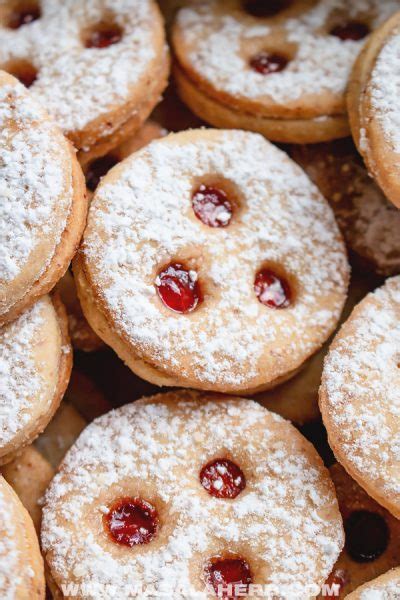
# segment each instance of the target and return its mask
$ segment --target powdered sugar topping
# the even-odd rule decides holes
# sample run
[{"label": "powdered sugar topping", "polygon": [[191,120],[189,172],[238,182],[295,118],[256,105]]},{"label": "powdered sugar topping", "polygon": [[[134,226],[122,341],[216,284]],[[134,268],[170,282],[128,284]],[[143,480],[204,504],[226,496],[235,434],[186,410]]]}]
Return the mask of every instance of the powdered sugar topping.
[{"label": "powdered sugar topping", "polygon": [[399,371],[400,343],[400,277],[389,279],[384,286],[366,297],[356,310],[355,315],[339,333],[333,347],[326,358],[322,385],[326,406],[324,410],[329,434],[331,423],[340,434],[340,452],[356,472],[381,494],[393,495],[398,498],[400,491],[400,430],[399,425],[400,410]]},{"label": "powdered sugar topping", "polygon": [[[238,551],[258,573],[259,580],[280,587],[322,582],[331,569],[343,543],[340,517],[332,487],[315,454],[305,450],[301,437],[289,424],[251,401],[229,399],[218,402],[191,392],[169,394],[127,405],[98,419],[85,430],[70,451],[47,493],[44,511],[42,542],[58,584],[72,582],[96,586],[96,598],[107,597],[107,585],[114,586],[119,592],[143,585],[145,593],[164,591],[166,597],[207,599],[203,570],[208,559],[220,553]],[[120,494],[137,495],[158,506],[161,519],[158,539],[146,546],[122,550],[108,538],[102,525],[102,517],[106,509]],[[246,472],[247,486],[235,500],[222,500],[209,495],[201,486],[199,475],[202,466],[219,453],[231,455]]]},{"label": "powdered sugar topping", "polygon": [[45,238],[48,247],[36,274],[37,278],[45,270],[51,258],[65,228],[72,200],[72,186],[71,175],[67,168],[68,148],[55,126],[49,122],[43,110],[31,98],[21,84],[5,84],[0,89],[0,145],[1,149],[0,168],[0,297],[5,293],[6,286],[16,278],[27,265],[32,255]]},{"label": "powdered sugar topping", "polygon": [[19,582],[18,568],[20,557],[20,553],[17,547],[15,536],[15,522],[10,513],[10,508],[6,499],[3,493],[3,482],[0,480],[0,530],[2,534],[0,537],[0,592],[3,600],[14,600],[16,597],[16,592]]},{"label": "powdered sugar topping", "polygon": [[[103,118],[118,105],[123,105],[131,100],[134,88],[143,77],[156,54],[154,34],[154,8],[151,0],[92,0],[86,3],[79,0],[40,0],[41,18],[16,30],[0,27],[0,64],[6,65],[13,61],[29,60],[38,71],[37,78],[30,89],[32,93],[56,119],[66,133],[78,131],[97,119]],[[101,22],[115,24],[123,30],[122,40],[106,48],[85,48],[83,38],[85,31]]]},{"label": "powdered sugar topping", "polygon": [[[344,250],[331,210],[303,172],[283,153],[255,133],[203,131],[176,135],[155,142],[121,164],[116,181],[105,177],[92,202],[83,251],[94,281],[119,331],[128,337],[138,355],[156,362],[181,377],[194,377],[204,384],[224,383],[239,385],[255,383],[260,372],[267,376],[275,377],[301,362],[325,340],[340,315],[347,283],[347,265]],[[192,258],[199,283],[205,291],[204,302],[191,315],[176,315],[162,308],[155,287],[156,275],[171,259],[178,260],[185,257]],[[223,177],[236,187],[241,205],[228,228],[214,229],[204,226],[195,216],[190,203],[194,182],[210,174]],[[254,281],[257,270],[267,262],[280,265],[293,280],[297,298],[290,308],[276,311],[267,308],[259,302],[254,291]]]},{"label": "powdered sugar topping", "polygon": [[[215,88],[236,97],[260,100],[267,98],[277,104],[282,104],[318,94],[333,94],[341,97],[344,93],[352,66],[363,44],[363,40],[357,41],[350,40],[344,41],[328,33],[330,26],[348,21],[366,21],[373,30],[400,7],[398,0],[381,1],[377,0],[358,0],[350,3],[345,0],[321,0],[308,9],[288,11],[280,20],[248,18],[239,8],[223,11],[218,0],[208,0],[193,7],[184,8],[179,12],[177,22],[183,39],[190,49],[186,62]],[[254,54],[256,49],[281,52],[291,58],[284,71],[266,76],[252,70],[248,65],[249,53]]]}]

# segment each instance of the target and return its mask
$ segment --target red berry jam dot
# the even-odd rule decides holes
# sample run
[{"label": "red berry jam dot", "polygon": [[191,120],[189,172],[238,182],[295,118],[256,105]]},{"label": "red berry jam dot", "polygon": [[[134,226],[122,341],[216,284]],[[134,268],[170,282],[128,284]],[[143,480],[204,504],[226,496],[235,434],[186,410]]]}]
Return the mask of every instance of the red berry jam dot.
[{"label": "red berry jam dot", "polygon": [[12,29],[18,29],[23,26],[31,23],[40,18],[41,14],[39,7],[32,7],[25,10],[18,10],[12,11],[9,17],[8,23],[8,27]]},{"label": "red berry jam dot", "polygon": [[158,530],[159,522],[156,509],[149,503],[139,498],[122,498],[113,503],[108,512],[104,517],[105,527],[111,538],[115,542],[122,545],[132,547],[136,545],[149,543],[155,536]]},{"label": "red berry jam dot", "polygon": [[353,560],[359,563],[365,563],[374,561],[384,553],[388,545],[390,536],[389,529],[384,518],[379,514],[364,510],[359,510],[352,513],[345,522],[345,527],[346,541],[345,546],[348,553]]},{"label": "red berry jam dot", "polygon": [[350,22],[337,25],[330,30],[330,34],[341,39],[341,40],[345,41],[349,40],[356,41],[360,40],[364,38],[370,33],[370,29],[366,24],[359,22]]},{"label": "red berry jam dot", "polygon": [[246,479],[241,469],[234,463],[227,459],[217,459],[210,462],[203,467],[200,472],[200,481],[202,485],[210,495],[219,498],[226,498],[231,499],[236,498],[241,491],[246,487]]},{"label": "red berry jam dot", "polygon": [[347,573],[344,569],[334,569],[326,581],[325,596],[329,598],[338,598],[344,587],[349,581]]},{"label": "red berry jam dot", "polygon": [[251,68],[255,71],[263,75],[273,74],[284,70],[288,63],[288,59],[284,56],[276,53],[271,53],[263,51],[257,54],[251,58],[249,63]]},{"label": "red berry jam dot", "polygon": [[110,154],[95,160],[90,164],[89,168],[86,173],[86,184],[89,190],[94,191],[97,187],[102,177],[106,175],[109,170],[118,163],[118,158]]},{"label": "red berry jam dot", "polygon": [[257,17],[270,17],[275,15],[287,8],[291,4],[291,0],[245,0],[243,3],[243,7],[246,12],[251,15]]},{"label": "red berry jam dot", "polygon": [[88,48],[94,48],[103,49],[118,43],[122,38],[122,30],[119,26],[115,25],[108,26],[100,26],[91,30],[89,34],[86,39],[85,46]]},{"label": "red berry jam dot", "polygon": [[178,313],[187,313],[193,311],[201,300],[201,294],[196,272],[185,268],[181,263],[172,263],[160,272],[157,277],[155,283],[159,296],[166,307]]},{"label": "red berry jam dot", "polygon": [[217,596],[225,600],[234,600],[248,593],[249,587],[252,582],[252,578],[249,566],[245,560],[241,558],[215,558],[210,561],[206,568],[206,579],[209,585],[212,586]]},{"label": "red berry jam dot", "polygon": [[257,297],[262,304],[274,309],[279,309],[288,307],[291,302],[291,293],[289,285],[286,280],[279,276],[270,269],[263,269],[257,273],[254,284],[254,289]]},{"label": "red berry jam dot", "polygon": [[192,199],[192,206],[196,217],[209,227],[226,227],[230,222],[233,212],[232,205],[224,191],[220,189],[213,187],[202,185],[194,192]]}]

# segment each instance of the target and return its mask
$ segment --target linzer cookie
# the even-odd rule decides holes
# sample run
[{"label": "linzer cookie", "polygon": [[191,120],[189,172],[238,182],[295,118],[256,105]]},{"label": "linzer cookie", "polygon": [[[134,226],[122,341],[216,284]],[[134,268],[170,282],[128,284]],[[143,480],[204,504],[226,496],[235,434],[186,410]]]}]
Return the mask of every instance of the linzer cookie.
[{"label": "linzer cookie", "polygon": [[72,356],[67,333],[67,320],[65,311],[58,299],[45,296],[13,322],[0,327],[0,464],[11,461],[15,453],[28,444],[40,434],[52,417],[57,408],[68,383],[72,362]]},{"label": "linzer cookie", "polygon": [[45,600],[45,584],[43,564],[43,560],[40,553],[38,541],[31,518],[15,493],[5,480],[0,475],[0,596],[6,600],[20,600],[29,598],[33,600]]},{"label": "linzer cookie", "polygon": [[400,568],[396,568],[370,582],[366,583],[351,594],[347,596],[348,600],[400,600]]},{"label": "linzer cookie", "polygon": [[400,397],[399,389],[400,373],[399,367],[400,345],[400,276],[386,281],[385,285],[366,297],[354,310],[335,338],[325,362],[320,393],[320,406],[330,445],[339,461],[356,481],[378,502],[398,518],[400,517],[400,482],[399,417]]},{"label": "linzer cookie", "polygon": [[289,377],[320,347],[336,326],[346,297],[348,269],[344,246],[329,206],[301,169],[282,152],[258,135],[239,131],[192,130],[155,141],[117,166],[103,179],[94,196],[82,247],[74,266],[78,292],[85,315],[95,332],[111,346],[136,374],[156,384],[199,388],[223,392],[261,391]]},{"label": "linzer cookie", "polygon": [[3,2],[0,14],[0,65],[22,81],[55,119],[77,148],[101,156],[139,128],[158,101],[167,81],[169,62],[161,14],[155,0],[43,0],[34,2]]},{"label": "linzer cookie", "polygon": [[43,512],[42,543],[55,588],[73,584],[81,591],[94,584],[97,599],[109,599],[109,587],[139,596],[211,599],[217,597],[219,586],[240,586],[241,593],[253,600],[265,587],[281,597],[310,597],[327,577],[343,545],[342,523],[332,483],[315,450],[292,425],[250,400],[217,397],[189,391],[180,391],[143,399],[113,411],[99,418],[86,428],[65,458],[47,493]]},{"label": "linzer cookie", "polygon": [[274,141],[300,143],[322,142],[346,136],[349,132],[345,101],[345,91],[352,66],[369,33],[400,8],[399,0],[363,0],[352,2],[344,0],[281,0],[270,2],[262,2],[255,0],[205,0],[181,9],[178,13],[172,34],[173,47],[175,55],[175,78],[180,95],[193,111],[206,121],[218,127],[241,128],[259,132]]},{"label": "linzer cookie", "polygon": [[0,269],[0,324],[15,318],[39,297],[51,290],[66,270],[79,242],[86,221],[87,205],[83,175],[71,146],[41,107],[17,80],[4,72],[0,72]]},{"label": "linzer cookie", "polygon": [[399,67],[400,51],[400,14],[397,13],[377,30],[371,37],[354,66],[349,86],[348,105],[353,136],[370,171],[385,194],[396,206],[400,206],[400,174],[399,165],[400,143],[400,129],[398,109],[398,89],[400,85],[400,71]]}]

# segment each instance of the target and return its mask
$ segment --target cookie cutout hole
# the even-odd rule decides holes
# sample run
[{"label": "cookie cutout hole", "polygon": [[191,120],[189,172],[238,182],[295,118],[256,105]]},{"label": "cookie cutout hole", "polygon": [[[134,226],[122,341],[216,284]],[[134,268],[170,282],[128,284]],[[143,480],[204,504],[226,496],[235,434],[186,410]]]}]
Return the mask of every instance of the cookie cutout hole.
[{"label": "cookie cutout hole", "polygon": [[29,61],[25,60],[16,60],[9,63],[3,67],[4,70],[19,80],[26,88],[30,88],[36,80],[38,75],[38,71]]},{"label": "cookie cutout hole", "polygon": [[281,53],[263,50],[250,57],[249,61],[249,65],[252,70],[263,75],[268,75],[284,71],[291,60],[285,55]]},{"label": "cookie cutout hole", "polygon": [[132,547],[138,545],[149,544],[155,537],[159,529],[159,520],[157,511],[151,504],[140,498],[136,498],[125,497],[117,500],[109,507],[108,513],[103,516],[103,523],[106,531],[113,542],[125,546]]},{"label": "cookie cutout hole", "polygon": [[192,312],[199,304],[202,300],[202,295],[197,271],[179,262],[173,262],[160,270],[155,280],[155,284],[158,295],[164,305],[174,312],[182,314]]},{"label": "cookie cutout hole", "polygon": [[23,1],[21,2],[16,2],[12,3],[5,17],[5,26],[11,29],[16,30],[23,26],[28,25],[37,20],[41,17],[41,10],[39,4],[36,2]]},{"label": "cookie cutout hole", "polygon": [[117,157],[113,154],[109,154],[105,156],[95,160],[89,164],[85,175],[86,179],[86,185],[90,191],[94,192],[103,177],[107,174],[110,169],[116,165],[119,161]]},{"label": "cookie cutout hole", "polygon": [[292,4],[291,0],[244,0],[242,3],[243,10],[248,14],[255,17],[261,18],[265,18],[272,17],[280,13],[287,8]]},{"label": "cookie cutout hole", "polygon": [[224,458],[218,458],[208,463],[201,469],[199,477],[201,485],[210,495],[217,498],[232,499],[236,498],[246,487],[246,479],[244,474],[240,467],[231,460]]},{"label": "cookie cutout hole", "polygon": [[84,46],[88,48],[104,49],[120,42],[123,36],[123,31],[121,27],[114,22],[108,21],[101,21],[86,30],[82,35]]},{"label": "cookie cutout hole", "polygon": [[370,32],[370,27],[366,24],[362,22],[354,21],[347,22],[342,22],[337,24],[330,29],[329,34],[338,38],[344,41],[357,41],[365,38]]},{"label": "cookie cutout hole", "polygon": [[233,213],[233,204],[229,198],[228,194],[220,187],[202,184],[192,193],[192,206],[194,213],[199,220],[209,227],[218,228],[229,226]]},{"label": "cookie cutout hole", "polygon": [[272,309],[282,309],[287,308],[293,304],[294,298],[294,293],[293,286],[284,272],[278,267],[270,265],[266,265],[256,273],[254,284],[254,291],[260,303]]},{"label": "cookie cutout hole", "polygon": [[242,597],[248,593],[250,584],[252,584],[253,579],[249,565],[244,558],[231,556],[227,557],[216,556],[209,559],[205,567],[205,579],[209,587],[214,590],[216,596],[225,600],[235,600]]},{"label": "cookie cutout hole", "polygon": [[349,516],[344,525],[346,537],[345,548],[350,557],[357,563],[366,563],[374,561],[382,555],[387,548],[390,538],[390,534],[388,526],[384,518],[377,513],[364,510],[355,511]]}]

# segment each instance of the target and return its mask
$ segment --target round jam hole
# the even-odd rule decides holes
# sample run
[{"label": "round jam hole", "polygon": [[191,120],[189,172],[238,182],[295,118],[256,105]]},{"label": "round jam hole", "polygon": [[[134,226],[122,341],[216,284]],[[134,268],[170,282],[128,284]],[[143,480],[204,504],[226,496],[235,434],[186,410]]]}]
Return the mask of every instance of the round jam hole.
[{"label": "round jam hole", "polygon": [[341,39],[341,40],[345,41],[349,40],[356,41],[360,40],[366,37],[370,32],[369,27],[363,23],[359,22],[350,22],[337,25],[331,29],[330,34]]},{"label": "round jam hole", "polygon": [[246,12],[251,15],[257,17],[271,17],[277,14],[288,7],[292,2],[289,0],[245,0],[243,3],[243,7]]},{"label": "round jam hole", "polygon": [[211,560],[206,569],[206,577],[207,581],[213,588],[217,596],[225,600],[234,600],[249,592],[249,586],[252,582],[252,578],[249,566],[245,560],[241,558],[216,558]]},{"label": "round jam hole", "polygon": [[18,79],[26,88],[30,88],[37,79],[37,71],[33,65],[26,61],[21,61],[10,67],[10,69],[5,69],[12,75]]},{"label": "round jam hole", "polygon": [[390,534],[386,521],[381,515],[369,511],[361,510],[352,513],[346,521],[345,526],[346,542],[345,546],[348,553],[353,560],[360,563],[372,562],[382,555],[388,546]]},{"label": "round jam hole", "polygon": [[236,498],[246,485],[246,479],[241,469],[234,463],[228,459],[217,459],[210,462],[203,467],[200,472],[200,481],[202,485],[210,495],[219,498],[226,498],[231,499]]},{"label": "round jam hole", "polygon": [[95,191],[102,177],[106,175],[109,170],[118,163],[118,158],[110,154],[95,160],[91,163],[89,168],[86,174],[86,184],[90,191]]},{"label": "round jam hole", "polygon": [[194,193],[192,199],[192,206],[196,217],[206,225],[210,227],[226,227],[230,222],[233,212],[232,205],[224,191],[215,187],[201,185]]},{"label": "round jam hole", "polygon": [[8,22],[8,27],[12,29],[18,29],[24,25],[27,25],[39,19],[41,15],[40,8],[36,6],[35,7],[31,7],[24,10],[16,10],[11,13]]},{"label": "round jam hole", "polygon": [[106,26],[101,25],[91,31],[87,37],[85,45],[88,48],[95,48],[102,49],[118,43],[122,38],[122,29],[118,25],[114,25]]},{"label": "round jam hole", "polygon": [[187,313],[193,311],[201,300],[201,294],[196,272],[191,270],[187,270],[181,263],[172,263],[160,272],[157,277],[155,283],[158,294],[165,306],[177,313]]},{"label": "round jam hole", "polygon": [[254,284],[254,290],[259,301],[266,306],[276,309],[286,308],[291,304],[291,293],[289,285],[286,280],[279,276],[270,269],[263,269],[257,273]]},{"label": "round jam hole", "polygon": [[282,55],[275,53],[271,53],[263,51],[257,54],[251,58],[249,63],[251,68],[255,71],[263,75],[273,74],[284,70],[288,63],[288,59]]},{"label": "round jam hole", "polygon": [[118,500],[111,506],[109,512],[104,517],[105,526],[112,540],[119,544],[132,547],[136,545],[149,543],[155,536],[158,530],[159,522],[156,509],[149,503],[139,498],[123,498]]}]

